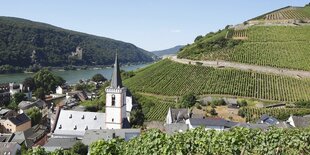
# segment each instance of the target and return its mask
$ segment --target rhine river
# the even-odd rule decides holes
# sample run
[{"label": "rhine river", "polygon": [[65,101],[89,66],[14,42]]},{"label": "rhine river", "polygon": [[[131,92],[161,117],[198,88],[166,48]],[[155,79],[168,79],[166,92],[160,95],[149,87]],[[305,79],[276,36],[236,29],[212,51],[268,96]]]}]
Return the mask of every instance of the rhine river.
[{"label": "rhine river", "polygon": [[[68,84],[73,84],[77,83],[80,79],[84,80],[89,79],[94,75],[98,73],[102,74],[102,75],[108,79],[111,79],[112,73],[113,68],[101,68],[99,69],[95,69],[79,70],[59,71],[56,70],[52,71],[54,74],[60,76],[65,79]],[[17,73],[13,74],[0,74],[0,83],[7,83],[11,82],[20,83],[27,77],[30,77],[34,75],[34,73]],[[121,70],[130,71],[139,69],[147,66],[151,64],[140,64],[138,65],[123,66],[122,65]]]}]

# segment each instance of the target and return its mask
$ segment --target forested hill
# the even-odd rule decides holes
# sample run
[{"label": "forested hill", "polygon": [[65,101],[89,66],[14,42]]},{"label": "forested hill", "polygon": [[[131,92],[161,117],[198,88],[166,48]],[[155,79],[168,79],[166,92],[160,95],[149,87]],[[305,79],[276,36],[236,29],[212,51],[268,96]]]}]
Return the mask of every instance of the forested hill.
[{"label": "forested hill", "polygon": [[156,56],[151,53],[139,48],[132,44],[107,38],[87,34],[68,30],[57,27],[51,25],[18,18],[8,17],[0,17],[0,65],[7,65],[25,67],[35,64],[43,66],[56,66],[79,65],[77,66],[86,65],[109,65],[113,63],[114,59],[114,54],[117,50],[119,54],[120,63],[127,63],[148,62],[153,61]]},{"label": "forested hill", "polygon": [[162,56],[166,55],[175,54],[179,51],[180,51],[181,48],[185,46],[181,45],[177,45],[179,46],[175,46],[175,47],[163,50],[155,51],[151,52],[154,53],[156,55],[161,57]]}]

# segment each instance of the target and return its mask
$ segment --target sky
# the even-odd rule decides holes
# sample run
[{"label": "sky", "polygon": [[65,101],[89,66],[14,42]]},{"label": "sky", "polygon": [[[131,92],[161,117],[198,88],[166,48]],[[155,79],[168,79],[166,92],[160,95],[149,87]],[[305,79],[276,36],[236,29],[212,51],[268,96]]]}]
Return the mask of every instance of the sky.
[{"label": "sky", "polygon": [[234,25],[245,21],[272,10],[287,6],[303,6],[310,2],[310,0],[218,0],[214,1],[206,0],[108,0],[26,0],[3,0],[0,4],[0,16],[9,16],[23,18],[46,23],[67,29],[91,34],[101,36],[132,43],[139,47],[149,51],[161,50],[173,47],[177,45],[191,44],[197,35],[204,35],[212,31],[216,31],[223,28],[227,25]]}]

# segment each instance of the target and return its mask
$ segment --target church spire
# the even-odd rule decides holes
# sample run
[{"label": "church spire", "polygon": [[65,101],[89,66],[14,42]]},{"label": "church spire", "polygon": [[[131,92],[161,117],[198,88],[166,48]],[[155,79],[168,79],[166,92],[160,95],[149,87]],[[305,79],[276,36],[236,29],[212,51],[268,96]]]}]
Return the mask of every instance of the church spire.
[{"label": "church spire", "polygon": [[122,82],[120,72],[119,66],[117,53],[116,52],[115,58],[115,62],[112,75],[111,83],[111,87],[114,88],[122,88]]}]

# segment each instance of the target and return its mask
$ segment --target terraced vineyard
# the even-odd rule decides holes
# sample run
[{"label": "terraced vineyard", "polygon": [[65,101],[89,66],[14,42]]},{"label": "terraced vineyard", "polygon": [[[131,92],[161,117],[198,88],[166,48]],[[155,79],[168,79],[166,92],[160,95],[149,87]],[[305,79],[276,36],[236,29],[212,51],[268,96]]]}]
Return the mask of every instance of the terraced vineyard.
[{"label": "terraced vineyard", "polygon": [[176,96],[180,96],[190,92],[200,95],[211,94],[220,94],[255,98],[282,101],[287,101],[310,100],[310,79],[298,79],[287,77],[257,73],[248,71],[243,71],[231,69],[218,69],[207,67],[192,65],[187,65],[174,62],[167,59],[149,66],[137,72],[135,76],[124,81],[125,85],[130,89],[139,92],[144,92],[163,95]]},{"label": "terraced vineyard", "polygon": [[198,42],[191,45],[184,48],[184,50],[179,54],[182,55],[182,52],[186,53],[190,53],[186,58],[193,59],[216,60],[221,60],[238,62],[258,65],[275,67],[284,68],[296,69],[310,71],[310,26],[301,26],[297,27],[289,26],[254,26],[247,29],[248,30],[237,31],[234,33],[233,38],[247,37],[247,39],[242,41],[240,44],[231,48],[226,48],[219,50],[214,51],[206,50],[197,46]]},{"label": "terraced vineyard", "polygon": [[310,12],[309,14],[308,10],[310,7],[285,7],[287,8],[280,9],[266,14],[253,19],[254,20],[281,20],[298,19],[310,19]]},{"label": "terraced vineyard", "polygon": [[287,119],[291,114],[296,116],[301,116],[305,115],[310,114],[310,109],[304,108],[253,108],[245,107],[247,108],[242,108],[239,110],[239,114],[241,114],[241,113],[245,116],[246,120],[246,122],[251,122],[256,121],[264,114],[266,114],[274,117],[281,120],[287,120]]}]

